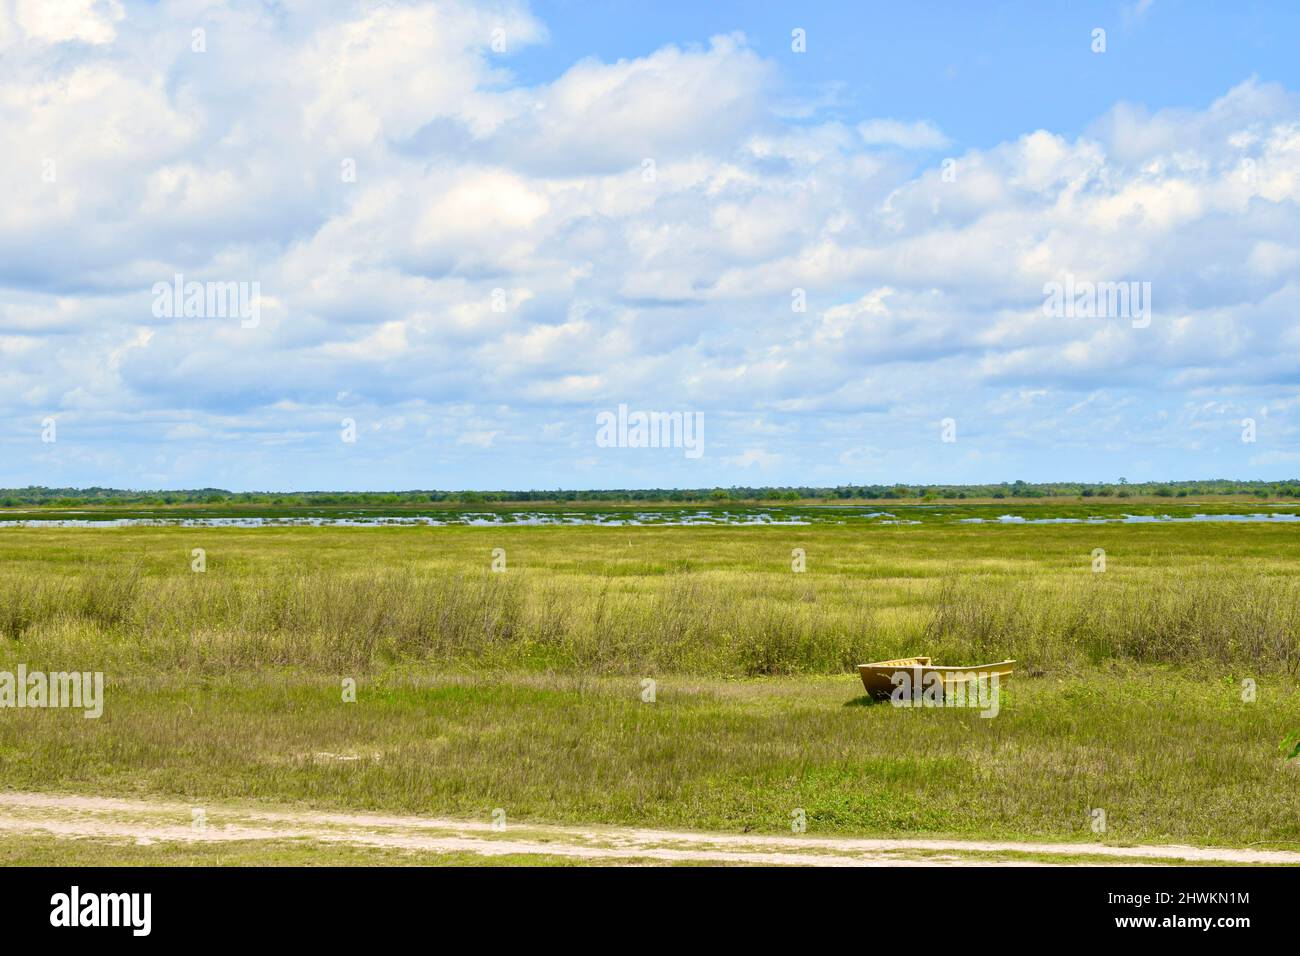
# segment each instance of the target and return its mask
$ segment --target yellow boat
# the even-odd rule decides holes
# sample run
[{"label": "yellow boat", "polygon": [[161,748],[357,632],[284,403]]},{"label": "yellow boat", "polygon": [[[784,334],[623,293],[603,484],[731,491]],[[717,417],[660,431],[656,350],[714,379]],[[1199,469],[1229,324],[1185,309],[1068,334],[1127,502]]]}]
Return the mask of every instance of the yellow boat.
[{"label": "yellow boat", "polygon": [[956,684],[996,675],[1000,684],[1012,674],[1015,660],[1006,660],[992,664],[965,666],[948,666],[932,665],[930,656],[917,656],[857,665],[865,690],[875,699],[890,699],[897,686],[893,676],[900,672],[908,672],[911,687],[926,687],[930,679],[927,675],[937,673],[946,691]]}]

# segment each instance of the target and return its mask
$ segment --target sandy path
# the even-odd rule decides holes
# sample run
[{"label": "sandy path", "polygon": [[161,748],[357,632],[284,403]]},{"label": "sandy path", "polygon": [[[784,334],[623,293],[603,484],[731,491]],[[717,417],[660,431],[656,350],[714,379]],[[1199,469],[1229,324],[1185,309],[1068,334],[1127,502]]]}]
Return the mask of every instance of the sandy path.
[{"label": "sandy path", "polygon": [[[276,811],[216,805],[23,793],[0,792],[0,833],[44,833],[56,838],[99,838],[144,843],[173,841],[195,843],[258,840],[298,840],[435,853],[466,852],[487,856],[529,854],[611,861],[643,861],[832,866],[959,865],[997,865],[1015,861],[998,858],[1010,853],[1031,853],[1049,862],[1052,856],[1095,856],[1121,865],[1153,860],[1194,863],[1300,864],[1300,851],[1252,849],[916,839],[871,839],[729,834],[621,828],[515,825],[497,831],[490,822],[421,817],[303,811]],[[201,808],[205,815],[204,826],[195,825],[193,812]]]}]

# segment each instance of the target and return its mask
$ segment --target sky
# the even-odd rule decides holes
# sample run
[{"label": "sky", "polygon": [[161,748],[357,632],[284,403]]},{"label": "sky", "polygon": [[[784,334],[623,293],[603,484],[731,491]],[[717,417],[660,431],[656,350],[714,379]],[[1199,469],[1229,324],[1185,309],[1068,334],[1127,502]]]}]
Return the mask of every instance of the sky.
[{"label": "sky", "polygon": [[[1107,3],[443,2],[276,0],[0,0],[0,485],[267,490],[520,489],[1294,478],[1300,470],[1300,12],[1292,3],[1111,2]],[[693,441],[637,448],[636,429],[599,429],[623,405],[627,416],[681,413]]]}]

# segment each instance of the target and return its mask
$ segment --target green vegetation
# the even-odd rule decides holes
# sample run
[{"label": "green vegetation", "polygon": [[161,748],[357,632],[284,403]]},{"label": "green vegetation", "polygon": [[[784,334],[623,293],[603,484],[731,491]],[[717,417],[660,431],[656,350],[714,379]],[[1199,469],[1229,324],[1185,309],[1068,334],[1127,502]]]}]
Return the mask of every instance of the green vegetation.
[{"label": "green vegetation", "polygon": [[751,503],[809,501],[949,501],[1023,499],[1098,498],[1111,500],[1231,497],[1295,500],[1300,497],[1300,478],[1276,481],[1245,481],[1222,479],[1134,483],[1122,478],[1113,483],[1060,482],[1048,483],[1007,482],[982,485],[856,485],[784,487],[750,486],[694,489],[520,490],[470,491],[438,490],[411,490],[395,492],[324,492],[318,491],[234,492],[213,488],[159,491],[126,490],[105,488],[50,488],[37,486],[0,490],[0,508],[105,506],[112,507],[231,506],[240,505],[315,508],[342,506],[389,508],[396,506],[528,504],[535,503],[643,503],[672,504],[740,502]]},{"label": "green vegetation", "polygon": [[[123,528],[101,530],[24,528],[0,530],[0,635],[33,666],[62,664],[121,675],[142,671],[218,672],[272,666],[354,670],[416,662],[461,670],[532,670],[592,674],[690,674],[730,677],[794,674],[847,674],[859,662],[918,652],[953,661],[1016,657],[1033,673],[1053,674],[1115,660],[1228,667],[1249,675],[1300,672],[1300,536],[1291,525],[1233,524],[1050,526],[885,525],[867,524],[765,527]],[[793,548],[805,548],[808,571],[791,573]],[[508,572],[490,572],[493,548],[505,550]],[[191,572],[193,548],[206,551],[206,573]],[[1108,571],[1093,574],[1093,550],[1105,549]]]},{"label": "green vegetation", "polygon": [[[625,824],[782,832],[796,807],[806,810],[810,833],[1090,838],[1088,809],[1105,808],[1111,841],[1300,845],[1300,765],[1278,746],[1300,722],[1300,536],[1294,526],[1261,524],[891,525],[862,521],[801,526],[732,527],[24,528],[0,528],[0,669],[104,670],[105,716],[87,721],[78,711],[0,710],[0,760],[9,789],[254,801],[485,818],[498,805],[519,821]],[[959,664],[1015,657],[1021,662],[993,720],[970,710],[906,710],[865,703],[854,664],[914,652]],[[806,550],[807,573],[791,572],[791,549]],[[656,702],[642,702],[642,679],[657,680]],[[494,548],[505,549],[507,572],[490,571]],[[191,571],[193,548],[206,550],[206,572]],[[343,679],[356,680],[357,702],[342,702]],[[1092,572],[1094,549],[1106,550],[1106,572]],[[1255,702],[1242,700],[1245,678],[1259,686]],[[1019,512],[1059,511],[1059,504],[1029,504]]]},{"label": "green vegetation", "polygon": [[[498,806],[516,823],[613,824],[789,834],[792,811],[805,809],[810,835],[953,836],[1300,846],[1300,769],[1278,754],[1277,742],[1300,717],[1300,701],[1291,685],[1262,681],[1257,702],[1245,704],[1235,680],[1194,677],[1155,667],[1105,667],[1065,677],[1016,679],[1004,689],[999,716],[984,720],[973,710],[906,710],[868,702],[850,677],[731,681],[661,676],[654,703],[643,702],[641,680],[529,674],[447,676],[408,669],[359,677],[357,703],[343,703],[337,678],[282,672],[192,680],[169,678],[115,682],[100,721],[72,712],[13,711],[0,724],[6,787],[119,796],[157,796],[192,801],[289,803],[327,809],[448,815],[488,822]],[[1100,807],[1108,813],[1107,833],[1091,832],[1089,810]]]},{"label": "green vegetation", "polygon": [[252,503],[145,505],[101,504],[72,507],[38,506],[0,511],[0,526],[65,524],[69,526],[127,524],[243,525],[248,527],[301,524],[366,525],[380,524],[473,525],[586,524],[623,525],[722,524],[853,525],[872,523],[886,526],[901,523],[944,524],[971,522],[1104,523],[1147,519],[1185,521],[1214,517],[1293,519],[1300,511],[1300,504],[1280,498],[1245,502],[1227,495],[1170,502],[1158,497],[1105,501],[1094,498],[1056,498],[1037,501],[885,501],[850,503],[788,502],[630,503],[486,503],[477,505],[401,503],[386,505],[321,505]]}]

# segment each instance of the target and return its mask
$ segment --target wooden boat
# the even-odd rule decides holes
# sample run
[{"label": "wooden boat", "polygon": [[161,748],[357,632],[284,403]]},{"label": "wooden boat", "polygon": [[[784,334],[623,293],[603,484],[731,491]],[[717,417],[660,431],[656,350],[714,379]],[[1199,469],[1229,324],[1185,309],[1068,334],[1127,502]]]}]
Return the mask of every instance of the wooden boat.
[{"label": "wooden boat", "polygon": [[900,671],[908,672],[911,687],[924,687],[934,680],[926,675],[937,673],[947,694],[956,683],[972,681],[982,676],[997,675],[999,682],[1005,681],[1012,673],[1015,660],[1006,660],[992,664],[965,666],[948,666],[932,665],[930,656],[916,656],[858,665],[858,669],[865,689],[875,699],[890,699],[897,686],[893,676]]}]

